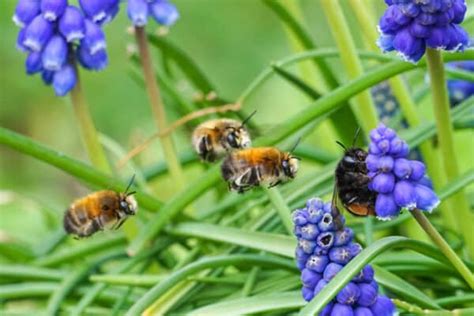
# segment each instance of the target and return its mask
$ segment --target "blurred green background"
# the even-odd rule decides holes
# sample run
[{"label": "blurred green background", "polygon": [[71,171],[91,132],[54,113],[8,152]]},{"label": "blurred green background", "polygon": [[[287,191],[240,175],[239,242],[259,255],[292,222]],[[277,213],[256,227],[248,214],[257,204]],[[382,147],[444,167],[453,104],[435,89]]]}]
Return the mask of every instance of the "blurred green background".
[{"label": "blurred green background", "polygon": [[[252,0],[174,0],[182,16],[177,24],[171,28],[167,38],[188,53],[213,82],[220,97],[232,101],[237,97],[261,70],[271,62],[291,54],[293,50],[281,22],[261,1]],[[16,0],[2,0],[0,15],[0,24],[3,47],[0,51],[0,125],[21,133],[77,159],[88,160],[80,140],[76,122],[68,97],[60,98],[55,96],[51,87],[46,87],[38,76],[31,77],[26,75],[24,68],[25,55],[15,49],[15,45],[18,29],[11,20]],[[97,129],[128,149],[145,139],[156,130],[144,90],[128,74],[134,67],[127,57],[127,47],[135,41],[126,31],[129,25],[124,4],[115,22],[105,27],[108,42],[109,65],[104,71],[97,73],[82,71],[81,78]],[[12,237],[29,242],[39,241],[48,229],[40,212],[50,210],[52,214],[57,214],[57,223],[61,220],[63,212],[72,200],[90,191],[73,178],[51,167],[8,149],[0,147],[0,239]],[[254,121],[261,126],[272,126],[284,120],[286,116],[303,108],[310,101],[279,78],[272,78],[245,106],[246,113],[259,109]],[[316,1],[300,1],[303,16],[311,34],[320,47],[334,47],[326,21]],[[159,147],[156,143],[141,155],[139,161],[146,166],[163,160]],[[179,153],[191,150],[188,131],[180,129],[176,136]],[[197,92],[190,84],[183,80],[176,86],[188,100]],[[159,197],[165,199],[175,192],[173,186],[163,186],[158,181]],[[384,8],[383,1],[371,0],[378,17]],[[316,132],[307,142],[321,147],[321,136]],[[200,175],[196,170],[187,170],[187,175],[194,178]],[[469,167],[469,151],[462,165],[463,170]],[[124,170],[120,177],[126,178],[131,174],[130,170]],[[173,111],[169,111],[169,121],[177,119]],[[360,32],[354,34],[357,43],[361,44]],[[165,97],[168,110],[173,107],[173,103]],[[352,14],[345,14],[350,23],[354,23]],[[337,60],[331,60],[331,66],[338,67]],[[339,154],[335,146],[325,147]],[[157,27],[154,22],[149,25],[149,31]],[[428,106],[424,111],[428,117],[431,113]],[[470,150],[471,146],[465,146],[463,151]],[[469,141],[466,135],[458,135]]]}]

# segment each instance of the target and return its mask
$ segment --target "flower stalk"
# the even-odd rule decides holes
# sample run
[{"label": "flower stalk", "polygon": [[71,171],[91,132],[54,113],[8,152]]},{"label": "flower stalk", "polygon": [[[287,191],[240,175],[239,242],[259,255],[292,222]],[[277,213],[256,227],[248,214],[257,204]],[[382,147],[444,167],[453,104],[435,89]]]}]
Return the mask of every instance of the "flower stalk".
[{"label": "flower stalk", "polygon": [[[167,123],[165,110],[159,88],[154,75],[152,59],[150,53],[145,27],[135,26],[135,35],[138,47],[144,78],[145,85],[148,95],[149,100],[155,120],[159,131],[167,128]],[[164,155],[172,177],[179,188],[184,187],[184,182],[183,173],[172,139],[171,135],[165,135],[160,140]]]},{"label": "flower stalk", "polygon": [[[449,102],[447,90],[443,60],[440,51],[428,48],[426,54],[433,101],[433,107],[438,134],[439,144],[442,160],[448,181],[452,180],[459,176],[459,171],[453,141],[453,130],[451,122],[451,117],[449,109]],[[472,228],[473,217],[469,210],[468,203],[464,192],[462,190],[451,197],[453,207],[457,214],[456,218],[458,227],[464,238],[470,258],[474,258],[474,232]]]},{"label": "flower stalk", "polygon": [[79,124],[81,136],[83,142],[86,148],[89,158],[94,166],[103,172],[110,173],[111,171],[110,165],[107,159],[103,148],[99,140],[99,136],[92,119],[87,102],[84,96],[82,89],[78,68],[74,62],[77,79],[75,86],[70,92],[71,100],[77,120]]},{"label": "flower stalk", "polygon": [[429,236],[433,242],[437,245],[440,250],[452,264],[459,273],[464,279],[470,287],[472,289],[474,289],[474,276],[469,269],[456,254],[452,248],[449,245],[443,238],[436,229],[430,222],[426,216],[420,210],[416,209],[410,212],[418,223]]}]

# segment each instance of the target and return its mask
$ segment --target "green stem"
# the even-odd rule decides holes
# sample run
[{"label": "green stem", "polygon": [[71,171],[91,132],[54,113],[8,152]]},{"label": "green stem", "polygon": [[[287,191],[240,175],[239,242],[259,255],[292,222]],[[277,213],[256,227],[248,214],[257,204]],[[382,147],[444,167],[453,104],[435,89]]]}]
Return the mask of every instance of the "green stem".
[{"label": "green stem", "polygon": [[[429,221],[425,215],[420,210],[416,209],[411,212],[414,217],[419,224],[423,229],[429,236],[433,242],[437,245],[439,249],[446,257],[456,269],[459,273],[469,285],[474,290],[474,276],[469,269],[456,254],[435,228]],[[472,222],[468,223],[472,225]]]},{"label": "green stem", "polygon": [[[351,35],[350,29],[344,17],[342,9],[337,0],[321,0],[322,7],[330,25],[330,27],[339,50],[342,62],[349,78],[353,79],[363,75],[364,71],[360,60],[358,56],[355,44]],[[354,97],[352,107],[359,124],[367,135],[371,129],[375,128],[378,122],[378,117],[369,91],[364,91]]]},{"label": "green stem", "polygon": [[291,211],[290,209],[284,200],[281,194],[278,190],[278,188],[271,188],[263,187],[270,201],[275,208],[281,220],[287,231],[291,235],[293,235],[293,225],[291,217]]},{"label": "green stem", "polygon": [[[148,95],[149,100],[155,120],[158,127],[158,131],[166,129],[168,125],[167,123],[165,110],[158,85],[154,75],[152,59],[150,53],[147,37],[144,27],[135,27],[135,35],[139,51],[145,85]],[[164,156],[169,168],[172,177],[180,190],[184,185],[184,178],[182,169],[170,134],[160,138],[161,145],[163,150]]]},{"label": "green stem", "polygon": [[[439,51],[431,49],[427,49],[426,56],[430,78],[430,83],[433,99],[433,106],[438,134],[439,144],[441,155],[448,181],[452,180],[459,176],[459,171],[457,161],[457,156],[455,152],[453,140],[453,129],[451,123],[451,117],[449,109],[449,102],[445,77],[443,59]],[[456,212],[456,217],[458,227],[463,235],[467,248],[468,253],[471,259],[474,258],[474,231],[472,227],[474,219],[469,209],[467,198],[463,191],[461,191],[451,197],[453,208]]]},{"label": "green stem", "polygon": [[102,146],[99,140],[99,136],[92,119],[87,102],[82,91],[82,87],[79,75],[78,67],[76,67],[76,72],[77,80],[76,84],[70,93],[72,105],[79,124],[82,141],[84,142],[89,158],[94,166],[103,172],[110,173],[111,169]]}]

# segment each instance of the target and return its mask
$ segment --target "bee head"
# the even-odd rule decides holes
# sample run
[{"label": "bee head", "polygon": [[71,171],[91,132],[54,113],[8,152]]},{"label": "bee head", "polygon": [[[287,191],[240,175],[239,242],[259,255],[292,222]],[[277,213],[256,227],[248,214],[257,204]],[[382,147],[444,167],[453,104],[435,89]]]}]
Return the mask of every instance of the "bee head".
[{"label": "bee head", "polygon": [[126,195],[122,193],[120,196],[119,209],[123,212],[128,215],[135,215],[137,210],[137,202],[133,195],[127,194],[129,195]]},{"label": "bee head", "polygon": [[120,194],[119,209],[128,215],[134,215],[136,214],[137,206],[137,202],[133,195],[133,194],[137,193],[135,191],[129,192],[129,190],[131,187],[133,183],[135,178],[135,173],[130,180],[125,192]]},{"label": "bee head", "polygon": [[226,141],[230,147],[238,149],[241,148],[246,148],[250,147],[251,143],[250,135],[244,126],[240,126],[236,128],[230,126],[227,130]]},{"label": "bee head", "polygon": [[300,158],[293,156],[290,154],[282,160],[282,169],[286,177],[293,178],[295,177],[298,170]]}]

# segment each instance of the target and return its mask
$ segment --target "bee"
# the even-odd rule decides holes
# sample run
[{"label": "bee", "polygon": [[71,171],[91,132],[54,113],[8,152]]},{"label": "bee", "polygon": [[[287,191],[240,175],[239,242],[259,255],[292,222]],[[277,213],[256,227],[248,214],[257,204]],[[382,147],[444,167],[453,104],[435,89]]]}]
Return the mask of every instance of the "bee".
[{"label": "bee", "polygon": [[133,176],[125,191],[121,193],[110,190],[103,190],[96,192],[90,194],[73,202],[66,211],[63,222],[65,231],[69,234],[72,234],[79,238],[90,236],[98,231],[103,230],[106,226],[116,230],[121,226],[130,215],[135,215],[137,210],[137,202],[132,195],[136,192],[128,192],[134,180]]},{"label": "bee", "polygon": [[233,149],[239,149],[251,147],[251,141],[249,133],[245,126],[245,125],[256,112],[256,110],[242,122],[236,120],[223,118],[224,119],[216,119],[207,121],[197,126],[192,135],[192,143],[195,150],[203,161],[212,162],[223,155],[227,152]]},{"label": "bee", "polygon": [[342,226],[339,216],[340,214],[337,208],[337,197],[341,201],[345,209],[352,214],[358,216],[364,216],[375,215],[375,205],[376,193],[368,189],[368,185],[371,179],[368,175],[368,171],[365,162],[368,154],[365,150],[354,146],[359,132],[358,129],[351,148],[346,148],[343,143],[337,142],[344,150],[344,155],[337,165],[335,172],[335,183],[333,197],[333,217],[340,226]]},{"label": "bee", "polygon": [[241,193],[258,186],[262,184],[268,184],[270,188],[294,178],[297,172],[300,158],[293,156],[292,153],[297,143],[291,152],[283,152],[276,148],[272,147],[251,148],[231,152],[225,159],[221,166],[221,170],[224,180],[228,183],[229,189]]}]

